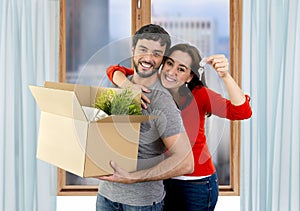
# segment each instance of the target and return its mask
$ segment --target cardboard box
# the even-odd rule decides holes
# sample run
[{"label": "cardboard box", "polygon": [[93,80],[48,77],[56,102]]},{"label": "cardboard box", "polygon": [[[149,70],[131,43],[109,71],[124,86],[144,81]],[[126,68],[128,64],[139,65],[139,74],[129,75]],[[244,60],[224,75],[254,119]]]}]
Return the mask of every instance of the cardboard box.
[{"label": "cardboard box", "polygon": [[88,114],[84,112],[84,107],[91,107],[87,110],[94,110],[93,106],[96,98],[103,90],[109,88],[99,87],[95,87],[73,84],[49,82],[45,82],[44,87],[30,86],[31,91],[41,111],[37,153],[37,158],[47,162],[81,177],[90,177],[113,174],[113,170],[109,164],[110,159],[116,161],[121,167],[128,171],[135,171],[137,166],[137,160],[140,123],[152,118],[148,116],[138,115],[109,116],[105,118],[95,121],[93,116],[94,112]]}]

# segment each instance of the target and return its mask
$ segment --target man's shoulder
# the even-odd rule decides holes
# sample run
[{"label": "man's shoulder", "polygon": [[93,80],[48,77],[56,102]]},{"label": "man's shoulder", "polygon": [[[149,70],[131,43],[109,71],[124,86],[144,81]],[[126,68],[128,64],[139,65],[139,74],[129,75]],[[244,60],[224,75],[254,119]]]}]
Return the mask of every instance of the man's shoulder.
[{"label": "man's shoulder", "polygon": [[169,91],[165,88],[163,87],[160,81],[158,81],[151,87],[151,91],[153,95],[153,96],[159,98],[161,101],[162,99],[160,97],[168,99],[173,101],[173,98]]},{"label": "man's shoulder", "polygon": [[149,98],[151,102],[149,105],[150,106],[152,110],[156,110],[159,111],[164,112],[168,111],[168,113],[173,113],[171,112],[178,113],[179,110],[172,96],[168,90],[163,87],[159,82],[156,86],[152,87],[151,92],[149,96]]}]

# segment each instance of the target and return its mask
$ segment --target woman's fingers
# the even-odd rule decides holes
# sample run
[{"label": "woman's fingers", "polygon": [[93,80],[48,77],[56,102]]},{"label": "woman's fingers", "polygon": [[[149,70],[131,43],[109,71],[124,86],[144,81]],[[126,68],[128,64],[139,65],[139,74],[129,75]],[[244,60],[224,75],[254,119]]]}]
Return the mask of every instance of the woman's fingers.
[{"label": "woman's fingers", "polygon": [[147,104],[151,103],[150,102],[149,98],[147,98],[142,92],[141,97],[141,102],[142,108],[147,109]]},{"label": "woman's fingers", "polygon": [[227,59],[224,54],[217,54],[207,57],[207,62],[212,65],[219,75],[220,77],[224,77],[228,72],[229,68],[229,63]]}]

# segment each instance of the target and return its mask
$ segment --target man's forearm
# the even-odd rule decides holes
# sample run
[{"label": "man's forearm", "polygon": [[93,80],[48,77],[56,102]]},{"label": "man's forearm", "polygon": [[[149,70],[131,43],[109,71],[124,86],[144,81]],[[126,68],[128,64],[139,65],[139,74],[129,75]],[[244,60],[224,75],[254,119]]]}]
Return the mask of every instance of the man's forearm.
[{"label": "man's forearm", "polygon": [[190,152],[188,155],[186,155],[185,159],[180,158],[180,159],[176,156],[171,156],[166,159],[157,165],[149,169],[138,171],[133,173],[132,176],[133,177],[135,181],[133,182],[141,182],[158,180],[162,180],[167,179],[173,177],[180,176],[186,174],[192,173],[194,164],[193,160],[193,156]]},{"label": "man's forearm", "polygon": [[162,139],[169,152],[167,153],[171,153],[169,157],[151,168],[130,173],[118,166],[115,162],[111,161],[111,165],[114,170],[113,174],[109,176],[102,176],[98,179],[114,182],[129,184],[140,182],[160,180],[168,179],[169,178],[179,176],[193,172],[194,168],[194,159],[190,143],[186,134],[187,133],[181,133],[176,135]]},{"label": "man's forearm", "polygon": [[172,154],[168,158],[164,160],[155,166],[151,168],[131,173],[133,178],[137,181],[134,182],[140,182],[156,180],[161,180],[183,175],[185,174],[192,173],[194,169],[194,160],[192,151],[190,143],[186,134],[182,133],[175,136],[164,139],[164,143],[167,145],[168,151]]}]

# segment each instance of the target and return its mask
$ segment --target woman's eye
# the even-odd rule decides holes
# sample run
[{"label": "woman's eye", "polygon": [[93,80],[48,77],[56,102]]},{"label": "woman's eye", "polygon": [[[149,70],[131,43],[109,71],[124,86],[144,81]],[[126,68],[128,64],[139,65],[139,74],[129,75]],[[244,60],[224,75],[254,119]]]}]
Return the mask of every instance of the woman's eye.
[{"label": "woman's eye", "polygon": [[168,61],[167,60],[167,65],[172,66],[172,62]]}]

